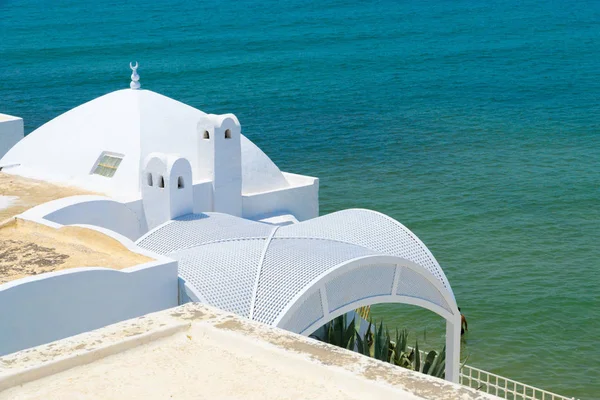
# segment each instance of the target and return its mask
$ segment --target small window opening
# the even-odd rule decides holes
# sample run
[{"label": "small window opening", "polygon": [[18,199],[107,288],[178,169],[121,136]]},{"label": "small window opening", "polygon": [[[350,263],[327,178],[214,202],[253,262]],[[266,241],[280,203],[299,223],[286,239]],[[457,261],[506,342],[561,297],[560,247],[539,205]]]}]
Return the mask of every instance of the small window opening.
[{"label": "small window opening", "polygon": [[230,129],[226,129],[228,130],[225,130],[225,139],[231,139],[231,133]]},{"label": "small window opening", "polygon": [[184,180],[182,176],[179,176],[178,179],[178,189],[180,189],[184,188]]},{"label": "small window opening", "polygon": [[210,139],[210,135],[208,131],[205,130],[203,135],[203,139],[207,139],[206,140]]},{"label": "small window opening", "polygon": [[159,188],[163,188],[165,187],[164,178],[162,175],[160,175],[158,181],[158,186]]},{"label": "small window opening", "polygon": [[151,173],[148,173],[147,176],[147,182],[148,186],[153,186],[153,177]]}]

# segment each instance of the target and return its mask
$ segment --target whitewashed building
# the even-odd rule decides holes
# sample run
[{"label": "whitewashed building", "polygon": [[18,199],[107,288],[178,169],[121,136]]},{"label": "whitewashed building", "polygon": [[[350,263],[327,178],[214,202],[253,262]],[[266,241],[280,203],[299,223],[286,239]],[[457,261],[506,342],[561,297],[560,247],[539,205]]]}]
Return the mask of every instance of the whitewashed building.
[{"label": "whitewashed building", "polygon": [[[124,89],[107,94],[73,109],[48,122],[21,140],[2,157],[0,164],[4,172],[38,179],[81,187],[107,196],[122,203],[133,212],[139,220],[138,236],[158,225],[178,216],[193,212],[215,211],[252,219],[281,217],[275,221],[304,220],[318,216],[318,179],[281,171],[262,151],[242,134],[239,120],[232,114],[218,115],[208,114],[177,101],[148,90],[138,89]],[[15,135],[13,130],[7,143],[13,143]]]},{"label": "whitewashed building", "polygon": [[447,319],[447,379],[457,382],[460,347],[460,317],[452,289],[440,265],[428,249],[410,230],[391,218],[370,210],[347,210],[319,217],[318,179],[281,171],[261,150],[243,135],[240,123],[234,114],[213,115],[140,87],[136,63],[130,88],[109,93],[64,113],[18,141],[14,138],[23,136],[22,120],[7,118],[0,120],[0,173],[78,188],[90,192],[85,195],[69,196],[40,204],[16,216],[18,220],[65,232],[65,227],[79,227],[107,236],[132,253],[148,258],[148,262],[114,271],[105,265],[48,272],[20,278],[0,285],[0,355],[190,301],[202,302],[256,321],[308,335],[327,322],[358,307],[380,303],[404,303],[424,307]]}]

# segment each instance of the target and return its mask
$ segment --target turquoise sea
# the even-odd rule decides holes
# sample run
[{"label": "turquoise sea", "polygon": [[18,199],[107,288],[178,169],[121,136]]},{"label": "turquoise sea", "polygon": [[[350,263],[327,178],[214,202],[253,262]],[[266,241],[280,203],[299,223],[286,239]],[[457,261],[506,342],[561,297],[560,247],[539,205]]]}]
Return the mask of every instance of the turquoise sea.
[{"label": "turquoise sea", "polygon": [[[129,85],[129,61],[139,60],[142,86],[212,113],[234,112],[239,118],[245,134],[255,142],[284,170],[321,177],[321,213],[352,207],[367,207],[387,213],[408,226],[428,245],[445,270],[470,327],[462,351],[469,364],[552,391],[585,399],[600,399],[600,0],[529,0],[267,1],[73,1],[0,0],[0,111],[24,117],[27,133],[78,104]],[[407,307],[377,306],[373,312],[391,327],[408,327],[423,347],[439,347],[444,333],[441,317]]]}]

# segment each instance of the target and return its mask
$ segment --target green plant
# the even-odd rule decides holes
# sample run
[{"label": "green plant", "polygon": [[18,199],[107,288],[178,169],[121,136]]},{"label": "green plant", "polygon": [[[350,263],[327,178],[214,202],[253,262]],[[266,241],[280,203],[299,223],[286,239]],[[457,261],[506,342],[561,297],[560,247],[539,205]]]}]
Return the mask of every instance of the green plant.
[{"label": "green plant", "polygon": [[369,321],[369,325],[363,338],[356,332],[356,342],[357,352],[364,355],[371,357],[371,353],[370,349],[372,341],[372,330],[371,332],[372,323],[373,322]]},{"label": "green plant", "polygon": [[324,337],[318,340],[354,351],[364,355],[405,368],[442,378],[445,376],[445,346],[440,353],[433,350],[428,353],[423,360],[416,339],[414,348],[408,347],[408,331],[404,329],[395,332],[395,341],[392,340],[388,330],[384,326],[381,320],[378,326],[370,320],[365,334],[361,337],[356,330],[354,318],[349,324],[345,315],[336,318],[324,326]]},{"label": "green plant", "polygon": [[373,339],[373,353],[372,357],[382,361],[389,362],[389,358],[390,340],[388,332],[383,330],[383,325],[381,321],[378,330],[376,325],[374,326]]},{"label": "green plant", "polygon": [[340,347],[351,350],[354,350],[355,344],[355,337],[357,336],[355,326],[355,321],[353,318],[350,323],[347,323],[347,318],[345,314],[336,318],[326,325],[324,331],[325,335],[324,342]]},{"label": "green plant", "polygon": [[404,329],[401,331],[396,330],[396,334],[395,341],[391,343],[393,352],[389,362],[402,367],[412,369],[412,363],[409,358],[410,353],[408,351],[408,333],[406,329]]},{"label": "green plant", "polygon": [[445,345],[440,354],[432,350],[427,354],[423,368],[422,373],[426,374],[441,378],[445,378],[445,355],[446,357]]}]

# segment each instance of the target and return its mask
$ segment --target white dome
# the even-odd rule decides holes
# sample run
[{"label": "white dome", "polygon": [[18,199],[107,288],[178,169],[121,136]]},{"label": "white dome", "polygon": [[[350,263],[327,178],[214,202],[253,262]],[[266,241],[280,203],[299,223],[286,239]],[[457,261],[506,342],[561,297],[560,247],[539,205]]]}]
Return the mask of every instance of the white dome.
[{"label": "white dome", "polygon": [[242,190],[243,194],[248,194],[264,192],[288,187],[289,185],[287,181],[279,169],[265,153],[242,134],[241,139],[242,182]]},{"label": "white dome", "polygon": [[[141,161],[146,154],[158,148],[163,152],[179,152],[186,156],[184,149],[190,148],[183,143],[187,133],[195,133],[195,122],[206,113],[151,91],[126,89],[107,94],[68,111],[38,128],[15,145],[1,160],[2,165],[18,164],[17,168],[6,168],[7,172],[44,180],[60,182],[108,193],[125,195],[139,192],[139,176]],[[90,174],[104,152],[123,158],[112,179]]]},{"label": "white dome", "polygon": [[[124,89],[107,94],[68,111],[38,128],[15,145],[0,161],[0,165],[13,166],[4,168],[5,172],[48,181],[68,184],[124,198],[138,196],[140,192],[140,173],[145,156],[151,152],[176,153],[187,159],[201,177],[203,172],[197,170],[199,154],[196,148],[197,122],[207,114],[190,106],[151,91]],[[241,135],[242,193],[255,193],[288,187],[288,183],[279,169],[258,147]],[[122,159],[111,179],[92,173],[104,155],[115,156]]]}]

